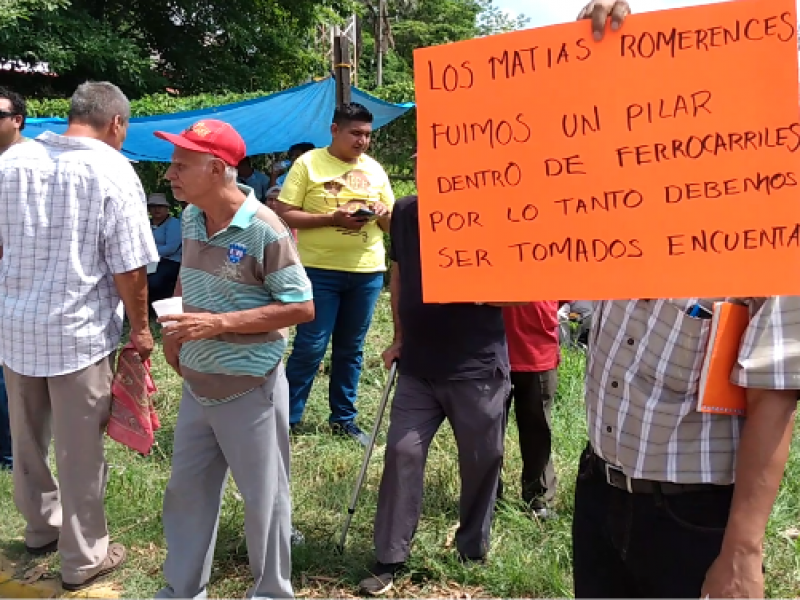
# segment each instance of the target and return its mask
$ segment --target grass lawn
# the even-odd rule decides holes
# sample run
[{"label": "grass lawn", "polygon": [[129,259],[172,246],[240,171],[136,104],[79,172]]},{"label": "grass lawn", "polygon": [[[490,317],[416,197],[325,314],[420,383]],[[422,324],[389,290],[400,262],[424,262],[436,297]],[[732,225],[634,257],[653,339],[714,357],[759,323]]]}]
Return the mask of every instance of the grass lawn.
[{"label": "grass lawn", "polygon": [[[464,567],[458,561],[451,541],[458,516],[458,471],[454,441],[446,424],[432,445],[427,472],[424,508],[408,573],[391,593],[397,597],[571,597],[570,520],[577,458],[586,441],[585,420],[582,402],[583,355],[568,351],[561,366],[558,399],[554,409],[556,467],[560,483],[556,507],[563,517],[556,522],[541,524],[529,519],[518,504],[520,466],[516,427],[513,422],[508,435],[505,474],[508,491],[496,517],[489,563],[482,567]],[[355,595],[357,584],[372,560],[372,522],[375,510],[386,428],[384,424],[351,529],[345,554],[335,551],[345,512],[363,456],[363,450],[350,440],[332,437],[327,431],[327,375],[319,374],[304,423],[310,432],[295,439],[293,451],[293,477],[294,524],[305,534],[306,544],[293,550],[294,582],[298,597],[343,597]],[[159,349],[154,354],[154,374],[160,390],[156,400],[163,427],[157,434],[158,446],[150,457],[143,458],[108,440],[107,453],[111,468],[107,502],[111,538],[129,547],[129,562],[113,581],[125,597],[150,597],[164,584],[160,569],[166,553],[160,517],[162,496],[169,474],[173,431],[180,394],[180,380],[167,366]],[[767,596],[796,597],[800,591],[800,549],[793,530],[799,527],[800,485],[800,447],[795,442],[785,482],[769,527],[767,550]],[[243,506],[232,482],[224,497],[210,597],[242,597],[250,582],[243,529]],[[386,375],[378,357],[392,335],[387,296],[382,298],[365,348],[365,368],[360,387],[360,423],[366,431],[371,428]],[[11,476],[0,474],[0,550],[13,558],[23,556],[23,522],[13,506]],[[44,561],[55,577],[58,572],[57,557]]]}]

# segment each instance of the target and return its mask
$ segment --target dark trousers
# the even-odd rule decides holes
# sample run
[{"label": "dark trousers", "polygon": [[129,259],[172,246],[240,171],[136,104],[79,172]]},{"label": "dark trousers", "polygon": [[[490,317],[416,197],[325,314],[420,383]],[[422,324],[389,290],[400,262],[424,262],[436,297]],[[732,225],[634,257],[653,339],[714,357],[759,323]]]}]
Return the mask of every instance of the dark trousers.
[{"label": "dark trousers", "polygon": [[412,540],[421,514],[425,465],[431,441],[445,418],[450,422],[457,443],[461,484],[460,507],[460,524],[455,536],[456,547],[464,557],[475,559],[484,557],[488,551],[490,531],[503,452],[504,408],[509,382],[499,371],[494,377],[474,380],[450,380],[433,382],[404,375],[400,375],[392,405],[382,480],[380,486],[374,536],[377,560],[383,563],[401,563],[408,558]]},{"label": "dark trousers", "polygon": [[[552,434],[551,411],[557,388],[557,369],[540,372],[512,372],[510,377],[512,386],[506,405],[505,417],[508,422],[512,401],[514,405],[522,462],[521,484],[523,501],[534,507],[539,507],[549,504],[555,499],[557,483],[557,479],[552,459]],[[503,493],[503,485],[501,480],[498,490],[498,499]]]},{"label": "dark trousers", "polygon": [[699,598],[706,573],[720,552],[734,486],[721,486],[711,491],[696,491],[680,494],[631,494],[613,487],[606,482],[605,473],[592,464],[590,449],[582,457],[576,486],[572,536],[575,598]]},{"label": "dark trousers", "polygon": [[150,303],[160,300],[172,297],[180,271],[181,263],[166,259],[160,259],[156,272],[148,275],[148,298]]}]

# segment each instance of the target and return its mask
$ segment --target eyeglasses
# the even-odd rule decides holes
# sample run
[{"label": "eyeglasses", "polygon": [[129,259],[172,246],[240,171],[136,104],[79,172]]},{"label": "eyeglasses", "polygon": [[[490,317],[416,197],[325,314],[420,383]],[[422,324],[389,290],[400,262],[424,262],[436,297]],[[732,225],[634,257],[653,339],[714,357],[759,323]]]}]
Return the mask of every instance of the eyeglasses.
[{"label": "eyeglasses", "polygon": [[0,110],[0,120],[10,117],[17,116],[17,113],[13,112],[4,111]]}]

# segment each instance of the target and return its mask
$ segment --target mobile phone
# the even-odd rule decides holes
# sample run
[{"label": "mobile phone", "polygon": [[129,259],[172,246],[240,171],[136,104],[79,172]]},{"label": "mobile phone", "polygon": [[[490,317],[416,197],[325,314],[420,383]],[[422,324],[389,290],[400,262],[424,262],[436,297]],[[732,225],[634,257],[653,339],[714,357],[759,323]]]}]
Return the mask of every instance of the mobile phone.
[{"label": "mobile phone", "polygon": [[366,218],[369,220],[376,218],[378,216],[373,211],[363,208],[361,208],[350,214],[354,217],[361,217]]}]

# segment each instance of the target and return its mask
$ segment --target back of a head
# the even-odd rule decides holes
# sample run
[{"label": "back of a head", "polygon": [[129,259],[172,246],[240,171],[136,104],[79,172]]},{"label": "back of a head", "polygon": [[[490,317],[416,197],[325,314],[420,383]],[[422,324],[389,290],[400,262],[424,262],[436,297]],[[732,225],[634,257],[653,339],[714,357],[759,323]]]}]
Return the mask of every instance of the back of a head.
[{"label": "back of a head", "polygon": [[301,155],[307,152],[315,149],[315,144],[308,142],[303,142],[292,145],[289,149],[288,153],[291,154]]},{"label": "back of a head", "polygon": [[352,122],[369,123],[373,123],[373,115],[366,107],[359,103],[352,102],[340,106],[335,109],[333,119],[333,123],[342,126]]},{"label": "back of a head", "polygon": [[25,98],[18,93],[4,86],[0,86],[0,99],[5,99],[9,101],[14,115],[18,115],[22,117],[22,122],[19,128],[21,132],[24,128],[27,115],[27,107]]},{"label": "back of a head", "polygon": [[123,124],[127,124],[130,118],[130,104],[124,93],[115,85],[109,82],[93,82],[89,81],[78,86],[71,99],[68,120],[70,124],[77,123],[88,125],[98,130],[106,127],[113,121],[115,117],[119,116]]}]

